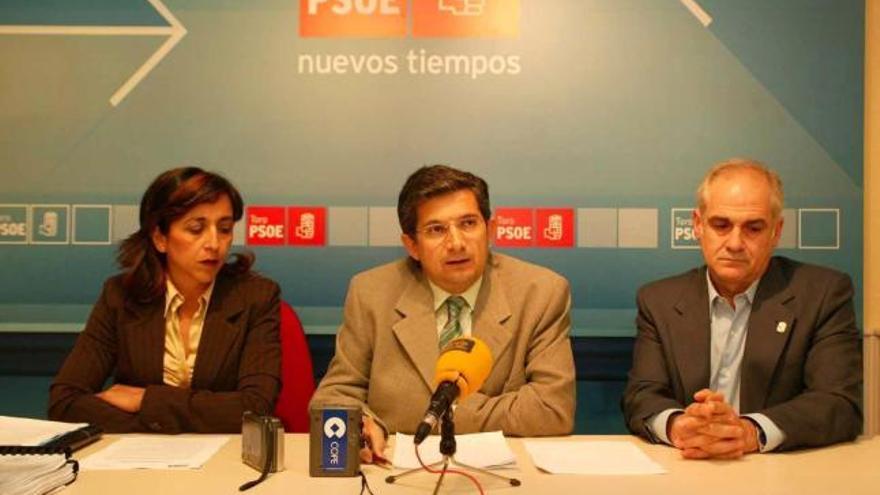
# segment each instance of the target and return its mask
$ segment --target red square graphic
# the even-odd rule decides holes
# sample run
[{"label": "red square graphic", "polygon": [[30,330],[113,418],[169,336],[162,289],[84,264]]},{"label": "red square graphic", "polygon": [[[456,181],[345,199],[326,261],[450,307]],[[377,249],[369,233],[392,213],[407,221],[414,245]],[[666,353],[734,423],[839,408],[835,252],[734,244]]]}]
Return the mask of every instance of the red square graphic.
[{"label": "red square graphic", "polygon": [[540,208],[535,211],[536,221],[536,235],[538,247],[561,248],[570,248],[574,246],[574,209],[570,208]]},{"label": "red square graphic", "polygon": [[530,247],[534,245],[535,238],[533,209],[529,208],[497,208],[495,211],[496,228],[493,237],[495,246],[500,247]]},{"label": "red square graphic", "polygon": [[497,38],[518,37],[520,20],[520,0],[413,0],[413,37]]},{"label": "red square graphic", "polygon": [[296,246],[326,246],[326,207],[318,207],[292,206],[288,208],[288,220],[289,224],[288,237],[288,244]]},{"label": "red square graphic", "polygon": [[301,37],[397,38],[406,36],[407,16],[407,0],[300,0],[299,16]]},{"label": "red square graphic", "polygon": [[247,208],[246,237],[246,244],[253,245],[273,246],[284,245],[285,241],[285,208],[272,206],[253,206]]}]

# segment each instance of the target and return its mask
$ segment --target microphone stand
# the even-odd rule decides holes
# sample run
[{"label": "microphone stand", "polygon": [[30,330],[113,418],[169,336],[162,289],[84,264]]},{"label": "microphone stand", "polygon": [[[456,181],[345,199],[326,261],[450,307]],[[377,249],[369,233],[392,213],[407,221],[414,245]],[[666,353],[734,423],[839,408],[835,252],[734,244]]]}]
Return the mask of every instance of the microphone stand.
[{"label": "microphone stand", "polygon": [[[444,413],[441,418],[440,431],[441,435],[440,448],[443,459],[434,463],[427,465],[428,468],[440,468],[440,474],[435,486],[433,495],[437,495],[446,475],[448,467],[452,464],[454,466],[503,480],[512,486],[517,487],[521,485],[521,481],[515,478],[504,476],[479,467],[472,466],[458,462],[454,457],[457,447],[455,436],[455,428],[451,406]],[[399,474],[386,477],[385,481],[390,484],[394,483],[399,479],[412,474],[422,471],[421,467],[405,471]]]}]

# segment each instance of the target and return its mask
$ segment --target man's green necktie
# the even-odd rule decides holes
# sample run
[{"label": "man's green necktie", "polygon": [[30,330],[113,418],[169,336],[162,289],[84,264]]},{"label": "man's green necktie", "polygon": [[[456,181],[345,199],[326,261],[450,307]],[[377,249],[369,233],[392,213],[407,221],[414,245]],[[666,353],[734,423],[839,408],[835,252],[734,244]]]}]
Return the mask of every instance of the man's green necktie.
[{"label": "man's green necktie", "polygon": [[446,323],[439,336],[439,348],[442,351],[450,341],[462,335],[462,327],[459,319],[461,311],[467,303],[461,296],[450,296],[445,302],[448,318]]}]

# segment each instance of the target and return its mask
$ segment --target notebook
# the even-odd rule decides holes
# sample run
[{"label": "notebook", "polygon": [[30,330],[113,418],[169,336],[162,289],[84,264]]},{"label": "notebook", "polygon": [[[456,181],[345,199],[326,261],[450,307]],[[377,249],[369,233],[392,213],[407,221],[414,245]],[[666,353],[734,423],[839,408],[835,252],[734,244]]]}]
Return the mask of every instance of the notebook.
[{"label": "notebook", "polygon": [[0,445],[17,446],[39,446],[57,450],[68,449],[72,452],[99,439],[102,431],[99,427],[85,423],[69,423],[8,416],[0,416]]},{"label": "notebook", "polygon": [[27,446],[0,446],[0,493],[7,495],[39,495],[48,493],[75,481],[78,471],[78,464],[76,460],[70,459],[70,449],[57,450],[45,447]]},{"label": "notebook", "polygon": [[96,426],[78,423],[66,423],[5,416],[0,416],[0,495],[40,495],[51,492],[76,480],[79,467],[78,462],[70,458],[72,452],[101,438],[102,429]]}]

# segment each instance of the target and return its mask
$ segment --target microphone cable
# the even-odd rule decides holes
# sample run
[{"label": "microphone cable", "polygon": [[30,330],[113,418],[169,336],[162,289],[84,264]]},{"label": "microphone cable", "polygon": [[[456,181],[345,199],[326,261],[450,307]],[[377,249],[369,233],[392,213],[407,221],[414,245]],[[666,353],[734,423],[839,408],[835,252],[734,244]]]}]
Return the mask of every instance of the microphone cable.
[{"label": "microphone cable", "polygon": [[419,454],[419,445],[414,445],[415,454],[418,461],[422,468],[427,472],[433,474],[438,474],[449,473],[463,476],[469,479],[477,488],[480,494],[481,495],[485,495],[482,487],[478,479],[474,476],[464,471],[446,467],[441,470],[435,470],[424,463]]},{"label": "microphone cable", "polygon": [[363,470],[359,470],[359,474],[361,478],[361,488],[360,495],[364,495],[365,491],[370,495],[375,495],[371,489],[369,485],[368,481]]}]

